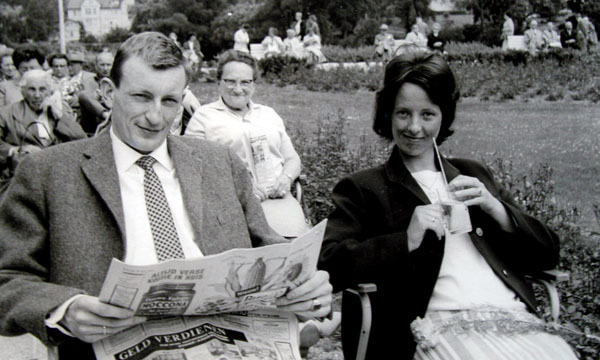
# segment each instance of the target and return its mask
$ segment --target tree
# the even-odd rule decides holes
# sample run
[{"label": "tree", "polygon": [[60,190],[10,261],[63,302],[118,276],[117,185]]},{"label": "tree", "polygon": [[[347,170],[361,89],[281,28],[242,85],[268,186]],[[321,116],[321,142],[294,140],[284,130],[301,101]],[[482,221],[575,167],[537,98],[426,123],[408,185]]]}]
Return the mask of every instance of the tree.
[{"label": "tree", "polygon": [[2,39],[7,42],[22,43],[29,39],[36,41],[44,41],[54,34],[58,32],[58,6],[56,1],[38,0],[4,0],[0,7],[0,18]]}]

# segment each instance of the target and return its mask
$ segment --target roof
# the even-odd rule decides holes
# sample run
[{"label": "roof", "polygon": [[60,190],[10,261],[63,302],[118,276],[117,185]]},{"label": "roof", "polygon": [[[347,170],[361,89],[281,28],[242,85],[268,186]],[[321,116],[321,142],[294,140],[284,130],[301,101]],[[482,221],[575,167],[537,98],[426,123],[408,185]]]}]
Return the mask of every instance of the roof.
[{"label": "roof", "polygon": [[[94,0],[99,3],[101,8],[120,8],[120,7],[122,0]],[[83,4],[84,0],[67,0],[66,8],[69,9],[80,9],[82,4]]]}]

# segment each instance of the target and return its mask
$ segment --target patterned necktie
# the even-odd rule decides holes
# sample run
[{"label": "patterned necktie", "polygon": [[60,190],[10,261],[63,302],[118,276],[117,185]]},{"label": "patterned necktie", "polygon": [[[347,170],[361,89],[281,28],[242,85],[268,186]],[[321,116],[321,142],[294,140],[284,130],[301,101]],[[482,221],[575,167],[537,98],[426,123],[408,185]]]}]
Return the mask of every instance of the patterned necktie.
[{"label": "patterned necktie", "polygon": [[162,185],[158,177],[153,169],[153,165],[157,160],[150,156],[143,156],[136,161],[136,165],[144,169],[145,173],[143,182],[146,207],[153,239],[157,256],[159,261],[170,259],[184,258],[184,254],[178,236]]}]

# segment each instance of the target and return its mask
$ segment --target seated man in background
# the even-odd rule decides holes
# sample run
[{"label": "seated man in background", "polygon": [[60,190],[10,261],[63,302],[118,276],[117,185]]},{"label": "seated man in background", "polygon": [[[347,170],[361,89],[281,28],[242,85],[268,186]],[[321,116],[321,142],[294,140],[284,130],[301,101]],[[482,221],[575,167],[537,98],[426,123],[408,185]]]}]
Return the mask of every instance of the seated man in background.
[{"label": "seated man in background", "polygon": [[[41,50],[36,46],[32,44],[24,44],[15,49],[12,55],[13,64],[20,74],[32,69],[42,69],[42,65],[45,60],[45,56]],[[23,99],[19,85],[16,81],[0,82],[0,107],[4,106],[23,100]]]},{"label": "seated man in background", "polygon": [[536,20],[531,20],[529,27],[529,29],[525,31],[524,35],[524,39],[527,49],[532,56],[536,55],[543,49],[544,45],[544,40],[542,32],[538,29],[537,25],[538,25]]},{"label": "seated man in background", "polygon": [[94,73],[84,70],[83,66],[85,62],[85,57],[83,52],[77,51],[72,51],[67,54],[69,62],[71,78],[71,82],[73,86],[77,89],[77,92],[86,91],[94,91],[98,88],[98,84],[96,80],[96,76]]},{"label": "seated man in background", "polygon": [[381,24],[380,28],[380,32],[375,37],[374,44],[376,48],[376,55],[381,58],[385,61],[389,60],[393,56],[394,48],[394,38],[392,34],[388,32],[388,24]]},{"label": "seated man in background", "polygon": [[79,107],[77,95],[77,84],[75,84],[71,81],[71,77],[69,71],[69,60],[65,54],[56,53],[51,55],[48,60],[48,62],[52,70],[52,78],[60,95],[69,105],[74,111],[75,118],[77,116],[77,111]]},{"label": "seated man in background", "polygon": [[547,28],[544,30],[542,34],[544,39],[544,42],[546,49],[557,48],[562,48],[560,34],[557,32],[552,21],[547,23]]},{"label": "seated man in background", "polygon": [[79,125],[74,121],[74,117],[71,109],[67,103],[61,100],[57,93],[52,94],[52,80],[50,75],[41,69],[34,69],[23,74],[20,83],[23,100],[4,107],[0,109],[0,168],[3,180],[9,179],[17,165],[25,155],[55,144],[77,139],[85,138],[85,134]]},{"label": "seated man in background", "polygon": [[92,135],[96,132],[98,125],[107,120],[110,114],[110,110],[98,89],[101,79],[108,78],[113,63],[114,57],[112,53],[104,51],[96,55],[96,61],[95,66],[96,74],[94,78],[94,83],[90,84],[78,94],[81,114],[81,118],[80,122],[84,130],[87,134]]}]

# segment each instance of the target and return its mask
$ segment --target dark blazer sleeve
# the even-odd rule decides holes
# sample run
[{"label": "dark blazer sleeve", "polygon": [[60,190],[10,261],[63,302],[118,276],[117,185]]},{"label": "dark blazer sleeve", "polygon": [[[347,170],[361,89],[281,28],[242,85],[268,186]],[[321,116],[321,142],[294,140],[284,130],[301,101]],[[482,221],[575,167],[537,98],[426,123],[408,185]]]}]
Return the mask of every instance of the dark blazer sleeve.
[{"label": "dark blazer sleeve", "polygon": [[49,235],[47,222],[48,210],[45,205],[45,195],[42,180],[50,169],[44,169],[42,162],[33,162],[34,156],[27,156],[18,168],[5,197],[0,204],[0,335],[16,335],[28,332],[32,333],[46,343],[49,341],[44,321],[47,314],[71,297],[82,292],[82,290],[50,283],[49,278],[50,256],[48,242]]},{"label": "dark blazer sleeve", "polygon": [[330,214],[318,267],[329,272],[334,291],[339,291],[363,282],[373,282],[384,277],[393,276],[398,284],[402,283],[408,287],[417,268],[423,262],[420,257],[431,250],[428,244],[437,239],[434,234],[428,232],[421,248],[409,254],[406,230],[412,214],[411,200],[407,199],[408,207],[392,210],[385,200],[388,196],[389,185],[379,169],[373,169],[344,179],[335,186],[332,196],[335,207],[334,211]]}]

